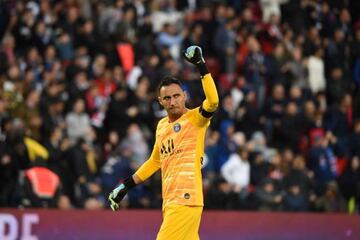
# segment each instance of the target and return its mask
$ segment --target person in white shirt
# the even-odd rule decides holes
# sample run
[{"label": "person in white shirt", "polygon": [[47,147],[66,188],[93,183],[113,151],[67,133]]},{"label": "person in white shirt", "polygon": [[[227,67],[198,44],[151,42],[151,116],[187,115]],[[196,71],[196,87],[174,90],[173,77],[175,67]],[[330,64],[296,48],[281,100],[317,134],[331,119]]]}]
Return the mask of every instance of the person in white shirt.
[{"label": "person in white shirt", "polygon": [[90,119],[89,115],[85,112],[85,103],[83,99],[79,98],[73,103],[73,110],[66,115],[66,118],[67,132],[71,145],[74,145],[78,140],[82,138],[87,140],[90,138],[91,128]]},{"label": "person in white shirt", "polygon": [[238,193],[241,199],[244,199],[247,195],[247,188],[249,184],[250,180],[250,165],[248,159],[249,154],[247,149],[240,147],[237,152],[231,154],[227,162],[225,162],[221,168],[221,175],[226,181],[232,185],[234,191]]},{"label": "person in white shirt", "polygon": [[320,48],[316,50],[315,54],[309,57],[308,62],[308,72],[309,78],[308,76],[309,81],[309,85],[312,92],[314,94],[318,93],[320,91],[324,91],[326,87],[325,73],[324,66],[324,62],[322,58],[323,54],[323,49]]},{"label": "person in white shirt", "polygon": [[262,18],[263,22],[268,23],[271,17],[271,15],[275,15],[281,17],[281,12],[280,5],[288,2],[288,0],[260,0],[260,4],[262,12]]}]

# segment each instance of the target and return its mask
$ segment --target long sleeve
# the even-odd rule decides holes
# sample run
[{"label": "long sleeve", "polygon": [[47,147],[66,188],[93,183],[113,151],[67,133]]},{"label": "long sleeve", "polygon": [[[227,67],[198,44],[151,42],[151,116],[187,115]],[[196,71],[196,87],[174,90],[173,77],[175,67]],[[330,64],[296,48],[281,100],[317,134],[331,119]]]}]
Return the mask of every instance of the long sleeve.
[{"label": "long sleeve", "polygon": [[160,158],[158,145],[156,140],[154,145],[152,153],[149,159],[137,170],[135,174],[142,180],[140,181],[144,181],[154,174],[160,167]]},{"label": "long sleeve", "polygon": [[210,112],[214,112],[217,108],[219,103],[219,99],[216,87],[213,79],[210,73],[208,73],[202,77],[202,84],[203,88],[206,98],[204,101],[202,106],[205,111]]}]

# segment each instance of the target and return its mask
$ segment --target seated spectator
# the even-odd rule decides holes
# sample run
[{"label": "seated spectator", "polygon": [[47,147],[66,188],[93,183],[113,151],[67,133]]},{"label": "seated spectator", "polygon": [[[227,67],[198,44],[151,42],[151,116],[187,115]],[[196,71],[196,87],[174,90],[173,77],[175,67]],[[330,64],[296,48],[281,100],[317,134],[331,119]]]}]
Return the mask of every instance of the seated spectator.
[{"label": "seated spectator", "polygon": [[268,162],[266,162],[265,163],[263,154],[262,154],[258,152],[254,152],[250,154],[251,160],[251,171],[250,169],[251,175],[250,173],[251,180],[250,178],[251,184],[252,184],[256,186],[261,184],[262,181],[268,176],[269,170],[269,166]]},{"label": "seated spectator", "polygon": [[352,99],[351,95],[347,93],[341,97],[339,104],[334,105],[327,110],[324,117],[324,125],[327,130],[332,132],[339,140],[340,144],[345,145],[347,144],[347,140],[351,132],[352,123],[352,119],[349,118],[349,114],[352,114]]},{"label": "seated spectator", "polygon": [[314,171],[316,183],[317,183],[317,187],[316,187],[318,194],[323,195],[325,186],[330,182],[335,180],[337,175],[337,160],[336,156],[334,152],[334,137],[328,134],[324,137],[320,136],[315,137],[315,141],[313,146],[309,152],[309,163],[310,169]]},{"label": "seated spectator", "polygon": [[239,148],[235,153],[231,154],[227,162],[225,162],[221,169],[221,174],[224,179],[232,186],[233,191],[239,194],[239,198],[243,200],[243,199],[247,197],[248,193],[247,189],[250,182],[250,165],[248,159],[248,151],[244,148]]},{"label": "seated spectator", "polygon": [[[69,154],[68,159],[69,166],[71,170],[68,177],[72,180],[73,184],[70,190],[70,198],[73,204],[78,207],[86,207],[86,201],[94,199],[97,201],[101,201],[103,205],[105,200],[102,194],[102,190],[99,181],[98,183],[96,177],[98,173],[98,153],[93,145],[87,142],[83,139],[79,139],[77,143],[71,148]],[[89,207],[93,207],[91,203]],[[98,206],[96,203],[94,207]]]},{"label": "seated spectator", "polygon": [[338,184],[334,181],[332,181],[327,184],[324,196],[321,197],[317,199],[316,204],[316,208],[318,211],[325,212],[346,212],[347,210],[346,202],[345,200],[341,194],[338,188]]},{"label": "seated spectator", "polygon": [[300,211],[306,211],[307,209],[308,201],[307,197],[304,193],[300,191],[300,186],[295,184],[294,185],[290,185],[288,189],[286,191],[284,198],[284,210],[293,212]]},{"label": "seated spectator", "polygon": [[297,47],[295,47],[292,52],[292,59],[284,66],[286,66],[285,70],[287,75],[287,77],[289,77],[292,84],[300,87],[303,89],[309,89],[309,85],[308,80],[306,77],[306,66],[305,66],[301,48]]},{"label": "seated spectator", "polygon": [[301,155],[297,155],[294,159],[287,175],[285,176],[283,184],[287,192],[284,199],[285,209],[283,210],[292,211],[305,211],[310,210],[310,203],[313,203],[316,197],[314,193],[314,173],[306,168],[305,160]]},{"label": "seated spectator", "polygon": [[249,150],[253,152],[261,153],[263,157],[266,162],[270,162],[274,149],[268,147],[268,143],[267,142],[268,140],[262,131],[257,131],[252,134],[251,139],[248,143]]},{"label": "seated spectator", "polygon": [[231,186],[230,184],[226,182],[226,180],[221,177],[215,179],[212,185],[214,186],[209,189],[209,190],[207,194],[205,204],[205,208],[214,209],[232,209],[236,208],[237,204],[238,194],[237,194],[233,191]]},{"label": "seated spectator", "polygon": [[110,191],[124,180],[125,178],[133,173],[133,170],[131,164],[131,160],[132,152],[130,148],[129,149],[127,144],[123,144],[116,147],[108,156],[105,163],[102,167],[100,171],[100,178],[102,185],[104,193],[106,193]]},{"label": "seated spectator", "polygon": [[359,209],[360,199],[360,159],[359,155],[354,155],[351,159],[344,173],[340,178],[339,183],[340,181],[340,186],[341,192],[344,196],[346,200],[348,202],[349,210],[348,208],[349,213],[353,213],[357,211]]},{"label": "seated spectator", "polygon": [[353,132],[350,136],[349,145],[350,143],[350,154],[354,156],[355,155],[360,155],[360,119],[357,119],[354,124],[354,127]]},{"label": "seated spectator", "polygon": [[318,48],[313,55],[309,57],[308,64],[307,63],[308,72],[309,78],[308,76],[309,82],[309,86],[312,93],[315,94],[321,91],[324,91],[326,87],[325,73],[323,57],[323,52],[324,52],[322,48]]},{"label": "seated spectator", "polygon": [[40,93],[39,91],[35,90],[31,90],[27,95],[25,101],[20,103],[14,110],[12,114],[13,117],[22,119],[22,121],[24,121],[28,135],[35,139],[39,141],[41,137],[40,134],[40,130],[42,123],[42,119],[39,111]]},{"label": "seated spectator", "polygon": [[69,138],[71,144],[74,145],[78,140],[82,138],[86,139],[90,130],[90,120],[89,116],[85,111],[85,103],[83,99],[78,99],[74,102],[72,111],[67,114],[66,116],[67,134]]},{"label": "seated spectator", "polygon": [[289,102],[286,106],[286,108],[284,116],[280,119],[281,125],[276,128],[276,132],[278,136],[278,137],[273,140],[274,144],[277,143],[278,148],[280,148],[284,146],[289,147],[294,151],[297,152],[298,148],[299,138],[303,130],[301,126],[302,120],[299,115],[299,110],[297,105],[293,102]]},{"label": "seated spectator", "polygon": [[253,135],[256,132],[263,129],[262,121],[260,117],[261,117],[261,109],[256,106],[256,94],[252,89],[248,89],[244,97],[239,106],[236,110],[236,126],[237,130],[239,130],[243,132],[249,137]]},{"label": "seated spectator", "polygon": [[266,128],[265,128],[268,141],[272,142],[274,138],[276,140],[275,134],[275,130],[281,126],[281,119],[284,115],[287,102],[287,100],[285,94],[285,89],[283,85],[279,84],[275,84],[272,90],[272,94],[270,98],[266,101],[264,108],[266,119]]},{"label": "seated spectator", "polygon": [[258,210],[263,211],[277,211],[281,210],[283,200],[283,196],[281,195],[279,191],[276,190],[273,182],[270,178],[266,178],[261,182],[260,186],[257,186],[254,193],[254,196],[257,202],[258,208]]},{"label": "seated spectator", "polygon": [[13,191],[17,186],[17,180],[19,172],[18,162],[15,154],[14,155],[6,142],[2,141],[0,143],[0,180],[1,184],[0,191],[0,207],[16,207],[15,198],[16,193]]},{"label": "seated spectator", "polygon": [[143,133],[138,125],[134,123],[130,125],[127,132],[127,136],[123,139],[122,144],[126,145],[132,153],[131,158],[135,165],[134,166],[136,169],[147,160],[148,157],[150,152]]},{"label": "seated spectator", "polygon": [[175,25],[171,23],[165,23],[161,32],[159,33],[157,41],[160,49],[165,46],[169,48],[171,53],[171,56],[177,60],[180,56],[180,50],[181,44],[186,34],[185,29],[182,33],[178,33]]},{"label": "seated spectator", "polygon": [[338,104],[342,99],[343,96],[350,91],[348,80],[344,78],[344,74],[342,69],[339,67],[331,69],[330,77],[328,81],[328,85],[326,93],[327,95],[327,102],[330,106]]}]

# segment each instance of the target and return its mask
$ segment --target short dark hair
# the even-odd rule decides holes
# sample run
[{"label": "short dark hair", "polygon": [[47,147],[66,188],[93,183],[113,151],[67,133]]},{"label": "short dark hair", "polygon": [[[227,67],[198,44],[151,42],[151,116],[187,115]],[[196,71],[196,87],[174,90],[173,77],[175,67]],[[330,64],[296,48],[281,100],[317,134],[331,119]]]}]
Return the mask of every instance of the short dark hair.
[{"label": "short dark hair", "polygon": [[176,84],[180,86],[182,89],[182,85],[181,81],[176,78],[172,76],[166,76],[164,77],[163,77],[159,85],[158,86],[158,95],[160,95],[160,89],[164,86],[168,86],[172,84]]}]

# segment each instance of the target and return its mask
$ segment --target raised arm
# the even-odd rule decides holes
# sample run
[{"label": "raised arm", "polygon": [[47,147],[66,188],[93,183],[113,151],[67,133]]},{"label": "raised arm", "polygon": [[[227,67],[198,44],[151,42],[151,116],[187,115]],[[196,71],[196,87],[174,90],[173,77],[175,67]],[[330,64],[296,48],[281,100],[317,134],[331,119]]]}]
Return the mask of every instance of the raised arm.
[{"label": "raised arm", "polygon": [[216,111],[217,108],[219,103],[219,99],[216,87],[213,79],[210,73],[207,73],[207,74],[201,77],[202,81],[202,84],[206,99],[203,102],[202,106],[203,110],[207,111],[208,112],[212,112]]},{"label": "raised arm", "polygon": [[213,79],[206,66],[205,61],[203,57],[201,48],[198,46],[189,46],[184,53],[185,59],[196,66],[200,72],[203,89],[205,94],[206,98],[203,102],[201,108],[200,106],[200,111],[203,116],[207,118],[211,117],[213,113],[217,108],[219,103],[219,99],[216,87]]}]

